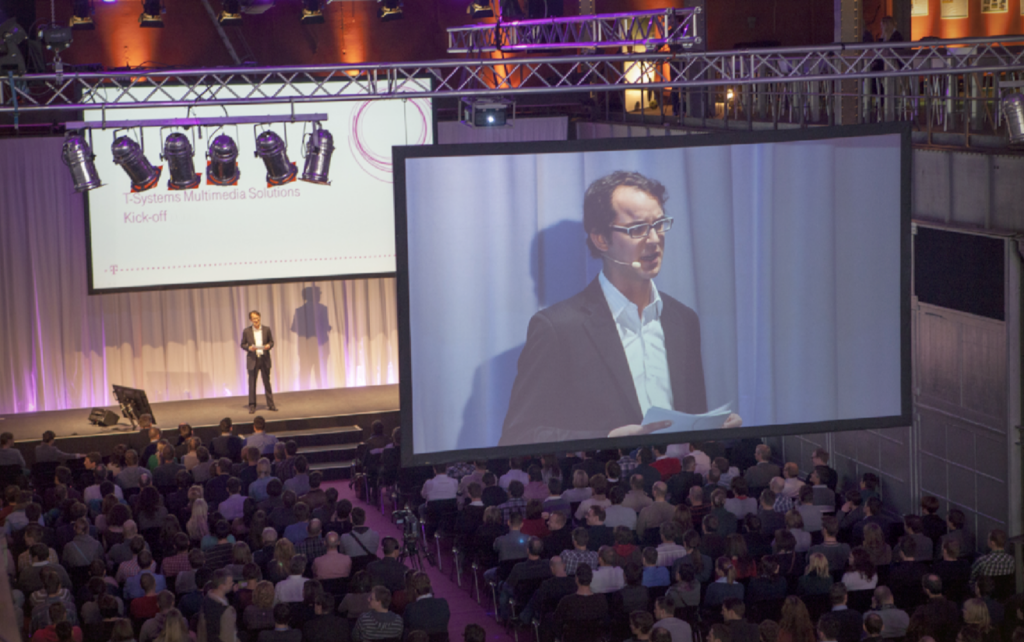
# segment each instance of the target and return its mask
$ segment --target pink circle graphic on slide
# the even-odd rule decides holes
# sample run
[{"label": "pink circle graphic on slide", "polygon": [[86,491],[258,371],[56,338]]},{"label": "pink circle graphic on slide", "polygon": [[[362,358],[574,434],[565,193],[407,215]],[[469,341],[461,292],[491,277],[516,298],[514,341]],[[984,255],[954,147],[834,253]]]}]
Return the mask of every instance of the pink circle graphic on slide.
[{"label": "pink circle graphic on slide", "polygon": [[[371,177],[382,182],[391,183],[393,170],[390,145],[384,150],[379,151],[370,148],[363,131],[367,118],[367,111],[382,101],[368,101],[359,106],[352,114],[350,119],[349,146],[353,157],[358,165]],[[419,137],[408,144],[420,145],[425,144],[427,139],[427,116],[419,102],[412,99],[405,104],[414,106],[419,117]],[[410,119],[414,127],[417,123],[414,114]]]}]

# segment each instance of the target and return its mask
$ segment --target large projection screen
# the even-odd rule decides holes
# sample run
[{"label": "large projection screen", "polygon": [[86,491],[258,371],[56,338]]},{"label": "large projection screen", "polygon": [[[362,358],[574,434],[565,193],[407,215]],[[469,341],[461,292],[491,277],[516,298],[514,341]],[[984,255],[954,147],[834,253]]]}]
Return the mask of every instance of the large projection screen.
[{"label": "large projection screen", "polygon": [[[255,134],[269,129],[286,140],[288,157],[302,175],[305,134],[311,133],[311,123],[296,122],[183,129],[152,127],[117,132],[111,128],[93,128],[91,134],[96,166],[105,185],[87,193],[90,293],[185,287],[394,275],[394,226],[391,149],[395,145],[425,145],[433,141],[433,119],[431,99],[364,100],[192,107],[132,108],[114,111],[86,110],[85,122],[195,118],[285,116],[293,114],[327,114],[322,126],[333,135],[334,151],[330,167],[330,186],[299,181],[268,188],[265,163],[255,156]],[[126,134],[139,143],[140,130],[146,156],[152,164],[165,166],[158,186],[133,194],[129,176],[113,162],[111,147],[116,135]],[[193,139],[195,171],[204,174],[198,189],[176,191],[168,189],[168,163],[160,158],[166,136],[173,131],[184,131]],[[208,185],[205,174],[210,139],[225,133],[237,143],[240,179],[235,186]],[[265,85],[262,95],[284,97],[298,93],[291,85]],[[184,89],[172,86],[161,89],[161,100],[178,98]],[[124,89],[144,97],[149,88]],[[345,82],[355,94],[358,81]]]},{"label": "large projection screen", "polygon": [[[629,448],[647,444],[893,427],[910,421],[909,294],[909,129],[898,124],[738,134],[395,150],[403,460],[415,464],[582,449]],[[629,234],[608,231],[608,256],[626,260],[613,265],[591,256],[583,223],[584,195],[593,182],[621,170],[660,182],[668,194],[662,205],[641,188],[641,213],[674,218],[660,253],[638,249],[637,262],[621,252]],[[597,275],[602,273],[654,283],[660,301],[650,307],[658,324],[639,331],[630,320],[641,308],[625,308]],[[647,434],[664,406],[691,416],[718,409],[723,413],[705,419],[669,414],[671,426]],[[658,246],[654,230],[640,243]]]}]

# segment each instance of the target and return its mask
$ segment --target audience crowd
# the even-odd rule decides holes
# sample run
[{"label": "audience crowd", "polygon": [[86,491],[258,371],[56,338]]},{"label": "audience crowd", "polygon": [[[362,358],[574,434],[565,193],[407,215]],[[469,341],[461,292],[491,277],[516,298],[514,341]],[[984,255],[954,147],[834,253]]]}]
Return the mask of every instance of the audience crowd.
[{"label": "audience crowd", "polygon": [[[291,441],[280,441],[256,416],[253,433],[242,439],[227,418],[207,444],[184,423],[171,438],[143,418],[141,432],[105,453],[73,454],[57,448],[52,431],[44,434],[30,470],[10,434],[0,435],[0,467],[21,471],[3,491],[2,523],[14,603],[31,642],[306,642],[358,640],[447,641],[450,616],[448,601],[434,596],[429,575],[405,561],[410,537],[386,537],[367,526],[366,512],[392,503],[408,527],[421,553],[434,550],[434,539],[450,539],[461,572],[478,575],[468,584],[493,601],[495,617],[509,627],[535,631],[541,641],[876,642],[1024,642],[1022,597],[1014,594],[1014,564],[1004,531],[993,530],[977,541],[962,511],[923,496],[919,514],[899,515],[885,504],[878,477],[868,472],[845,489],[825,450],[816,450],[809,462],[774,463],[769,446],[759,442],[713,442],[475,462],[425,468],[401,468],[398,429],[389,436],[378,421],[361,449],[353,489],[366,507],[338,497]],[[486,640],[485,629],[470,623],[461,636],[474,642]]]}]

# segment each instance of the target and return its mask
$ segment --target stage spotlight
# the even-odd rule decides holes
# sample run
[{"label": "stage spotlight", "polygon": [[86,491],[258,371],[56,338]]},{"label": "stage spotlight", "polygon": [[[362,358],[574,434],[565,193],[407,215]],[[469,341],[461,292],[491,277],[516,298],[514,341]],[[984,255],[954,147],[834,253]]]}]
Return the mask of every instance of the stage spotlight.
[{"label": "stage spotlight", "polygon": [[281,185],[295,181],[297,173],[297,166],[288,159],[286,146],[283,140],[275,132],[267,130],[261,133],[256,139],[256,150],[255,154],[263,160],[267,170],[266,180],[269,187]]},{"label": "stage spotlight", "polygon": [[222,0],[221,5],[221,11],[218,16],[218,22],[223,26],[241,26],[243,22],[241,13],[242,9],[240,0]]},{"label": "stage spotlight", "polygon": [[1002,110],[1007,123],[1010,144],[1015,145],[1024,144],[1024,94],[1019,93],[1015,93],[1006,96],[1001,100]]},{"label": "stage spotlight", "polygon": [[402,0],[377,0],[381,5],[378,11],[379,19],[383,22],[390,21],[403,18],[403,5]]},{"label": "stage spotlight", "polygon": [[301,176],[302,181],[328,185],[331,183],[328,179],[331,159],[334,149],[332,136],[329,131],[323,129],[320,123],[315,123],[313,132],[307,138],[305,146],[305,158],[304,169]]},{"label": "stage spotlight", "polygon": [[323,8],[320,0],[303,0],[302,5],[301,24],[324,24]]},{"label": "stage spotlight", "polygon": [[69,25],[72,29],[79,30],[94,30],[95,26],[93,17],[94,11],[91,0],[71,0],[73,13]]},{"label": "stage spotlight", "polygon": [[471,15],[471,17],[477,19],[482,18],[493,17],[494,13],[493,8],[489,0],[485,2],[484,0],[471,0],[467,8],[467,13]]},{"label": "stage spotlight", "polygon": [[510,108],[514,111],[515,105],[513,101],[504,98],[494,99],[485,99],[463,98],[461,108],[461,120],[464,124],[474,127],[505,127],[508,123],[508,113]]},{"label": "stage spotlight", "polygon": [[161,0],[142,0],[143,10],[139,17],[141,27],[148,28],[161,28],[164,26],[162,14],[163,8]]},{"label": "stage spotlight", "polygon": [[213,139],[207,152],[208,161],[207,166],[207,184],[226,186],[238,184],[240,173],[237,162],[238,150],[235,142],[229,135],[223,134]]},{"label": "stage spotlight", "polygon": [[195,172],[193,157],[194,155],[193,149],[188,137],[180,132],[172,132],[165,140],[163,152],[161,158],[167,161],[168,168],[170,177],[167,184],[169,190],[180,190],[195,189],[200,185],[201,175]]},{"label": "stage spotlight", "polygon": [[[12,72],[16,75],[24,75],[26,68],[25,60],[20,50],[19,45],[28,38],[24,29],[17,23],[15,18],[11,18],[0,24],[0,72]],[[0,10],[0,17],[4,14]]]},{"label": "stage spotlight", "polygon": [[162,171],[162,167],[154,167],[146,158],[139,144],[125,135],[116,139],[112,145],[112,152],[115,164],[120,165],[128,175],[131,180],[131,192],[140,192],[148,190],[156,186],[158,182]]},{"label": "stage spotlight", "polygon": [[[74,27],[62,27],[54,25],[42,26],[38,33],[38,40],[44,43],[46,49],[53,51],[58,54],[69,48],[73,41],[73,32]],[[83,28],[93,29],[92,26]]]},{"label": "stage spotlight", "polygon": [[95,155],[91,152],[91,148],[82,135],[74,131],[69,131],[66,136],[62,151],[62,160],[69,169],[74,183],[74,187],[77,192],[84,192],[103,186],[99,177],[94,163]]}]

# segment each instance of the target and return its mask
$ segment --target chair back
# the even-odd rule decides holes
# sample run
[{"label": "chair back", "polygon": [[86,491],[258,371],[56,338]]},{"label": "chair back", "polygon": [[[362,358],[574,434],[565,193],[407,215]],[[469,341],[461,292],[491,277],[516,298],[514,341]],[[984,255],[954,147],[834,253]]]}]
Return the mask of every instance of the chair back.
[{"label": "chair back", "polygon": [[33,485],[37,491],[42,491],[46,489],[51,488],[56,484],[54,480],[56,469],[62,464],[55,462],[38,462],[31,465],[31,477]]},{"label": "chair back", "polygon": [[457,499],[453,499],[437,500],[426,502],[426,520],[425,527],[427,536],[432,537],[436,531],[440,531],[441,533],[448,534],[454,532],[454,526],[458,513]]},{"label": "chair back", "polygon": [[780,617],[781,611],[785,598],[774,598],[766,600],[760,600],[747,605],[747,620],[751,622],[761,622],[768,619],[777,621]]},{"label": "chair back", "polygon": [[817,595],[806,595],[801,597],[807,607],[812,620],[816,621],[825,613],[831,611],[832,606],[831,602],[830,595],[826,594],[821,594]]},{"label": "chair back", "polygon": [[325,592],[334,596],[339,600],[347,593],[349,581],[350,578],[346,577],[344,578],[336,578],[321,580],[319,580],[322,588]]},{"label": "chair back", "polygon": [[7,486],[16,484],[18,480],[23,474],[23,470],[19,464],[12,464],[10,465],[0,466],[0,488],[6,488]]},{"label": "chair back", "polygon": [[866,589],[864,590],[850,591],[847,595],[847,604],[848,608],[864,613],[870,610],[874,591],[873,589]]}]

